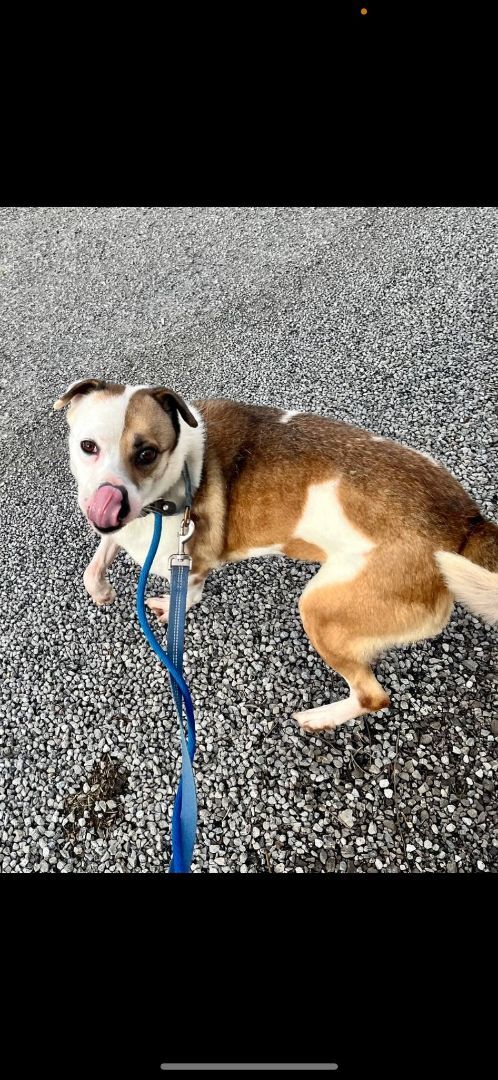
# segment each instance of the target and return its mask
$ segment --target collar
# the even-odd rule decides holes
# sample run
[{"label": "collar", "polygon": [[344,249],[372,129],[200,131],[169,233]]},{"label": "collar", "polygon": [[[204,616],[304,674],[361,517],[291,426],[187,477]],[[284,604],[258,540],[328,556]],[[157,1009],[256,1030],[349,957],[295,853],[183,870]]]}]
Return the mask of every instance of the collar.
[{"label": "collar", "polygon": [[163,516],[171,516],[191,509],[193,496],[190,475],[188,467],[185,461],[182,471],[182,476],[185,491],[184,500],[177,502],[163,498],[158,499],[152,503],[146,505],[142,510],[142,514],[153,512],[159,513]]}]

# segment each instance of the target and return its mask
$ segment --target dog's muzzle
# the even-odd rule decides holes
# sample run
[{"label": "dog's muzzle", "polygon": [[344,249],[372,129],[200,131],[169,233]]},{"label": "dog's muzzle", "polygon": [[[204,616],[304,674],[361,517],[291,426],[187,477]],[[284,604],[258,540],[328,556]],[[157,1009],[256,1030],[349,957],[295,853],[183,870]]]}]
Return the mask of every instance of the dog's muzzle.
[{"label": "dog's muzzle", "polygon": [[130,505],[127,491],[124,486],[107,483],[103,483],[96,491],[90,500],[87,509],[87,514],[90,521],[99,532],[106,533],[112,532],[122,527],[124,521],[130,512]]}]

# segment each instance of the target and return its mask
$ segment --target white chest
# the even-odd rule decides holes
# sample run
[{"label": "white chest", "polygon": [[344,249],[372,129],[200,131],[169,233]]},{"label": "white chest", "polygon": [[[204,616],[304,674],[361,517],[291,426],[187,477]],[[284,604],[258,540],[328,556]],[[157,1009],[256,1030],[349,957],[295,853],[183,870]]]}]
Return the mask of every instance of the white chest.
[{"label": "white chest", "polygon": [[[152,539],[154,524],[154,514],[149,514],[146,516],[132,521],[119,532],[119,544],[139,565],[143,566]],[[182,513],[169,517],[163,517],[161,537],[158,550],[151,568],[151,573],[169,579],[169,556],[178,550],[178,534],[182,519]]]}]

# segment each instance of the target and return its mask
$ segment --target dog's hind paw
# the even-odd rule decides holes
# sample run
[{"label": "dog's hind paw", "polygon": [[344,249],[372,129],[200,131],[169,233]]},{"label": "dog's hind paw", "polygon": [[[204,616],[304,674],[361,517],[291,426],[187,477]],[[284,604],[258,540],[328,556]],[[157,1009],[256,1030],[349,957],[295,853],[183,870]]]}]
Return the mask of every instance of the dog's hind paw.
[{"label": "dog's hind paw", "polygon": [[301,730],[311,733],[326,730],[334,730],[336,725],[327,715],[323,716],[318,709],[313,709],[293,714],[293,718],[297,721]]},{"label": "dog's hind paw", "polygon": [[328,730],[334,730],[342,724],[354,719],[368,711],[362,707],[354,690],[349,697],[320,707],[293,714],[293,718],[298,721],[301,730],[311,733]]}]

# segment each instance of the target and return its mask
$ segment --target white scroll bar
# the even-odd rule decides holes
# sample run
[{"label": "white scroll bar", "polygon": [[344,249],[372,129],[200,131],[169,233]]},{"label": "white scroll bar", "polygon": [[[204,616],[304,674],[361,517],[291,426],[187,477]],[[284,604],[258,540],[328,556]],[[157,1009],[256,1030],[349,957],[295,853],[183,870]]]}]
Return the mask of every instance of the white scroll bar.
[{"label": "white scroll bar", "polygon": [[162,1063],[160,1068],[165,1071],[197,1071],[201,1070],[206,1071],[230,1070],[245,1071],[264,1071],[268,1070],[279,1071],[291,1070],[296,1071],[336,1071],[338,1067],[337,1063],[265,1063],[223,1063],[219,1064],[209,1063]]}]

